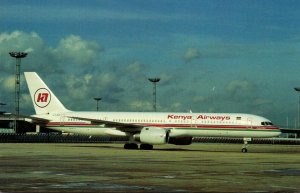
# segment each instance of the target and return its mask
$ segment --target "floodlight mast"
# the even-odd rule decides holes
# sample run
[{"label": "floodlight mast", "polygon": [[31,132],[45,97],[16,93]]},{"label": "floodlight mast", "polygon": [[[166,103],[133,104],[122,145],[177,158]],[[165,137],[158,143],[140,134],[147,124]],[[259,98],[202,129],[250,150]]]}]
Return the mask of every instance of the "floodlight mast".
[{"label": "floodlight mast", "polygon": [[[300,124],[300,93],[298,97],[298,112],[297,123],[297,127],[295,128],[299,128]],[[298,92],[298,94],[300,91],[300,87],[295,87],[294,90]]]},{"label": "floodlight mast", "polygon": [[153,109],[155,113],[156,111],[156,85],[160,80],[160,78],[148,78],[149,81],[153,83]]},{"label": "floodlight mast", "polygon": [[13,127],[15,134],[17,130],[17,121],[19,117],[19,110],[20,92],[20,71],[21,59],[26,57],[28,53],[24,52],[9,52],[10,56],[16,58],[16,63],[15,80],[15,114],[14,125]]},{"label": "floodlight mast", "polygon": [[94,100],[96,100],[96,106],[97,104],[96,109],[98,112],[99,110],[99,101],[103,99],[100,97],[95,97]]}]

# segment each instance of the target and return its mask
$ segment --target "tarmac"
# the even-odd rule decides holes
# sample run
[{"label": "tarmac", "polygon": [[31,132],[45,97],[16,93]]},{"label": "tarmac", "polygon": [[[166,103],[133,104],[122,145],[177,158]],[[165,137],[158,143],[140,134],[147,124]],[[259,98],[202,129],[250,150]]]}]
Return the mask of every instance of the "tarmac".
[{"label": "tarmac", "polygon": [[253,144],[248,147],[248,153],[240,153],[242,144],[222,144],[215,143],[207,144],[199,143],[186,146],[165,145],[155,146],[153,151],[141,150],[123,150],[123,144],[103,143],[75,143],[0,143],[0,192],[121,192],[239,192],[300,192],[300,146],[292,145]]},{"label": "tarmac", "polygon": [[[32,133],[28,134],[22,133],[0,133],[0,143],[107,143],[120,142],[124,143],[129,140],[128,137],[120,137],[98,136],[79,135],[69,134],[64,134],[64,135],[57,133]],[[253,138],[248,144],[272,144],[293,145],[300,145],[300,138],[279,138]],[[193,137],[193,143],[230,143],[243,144],[243,138],[213,137]]]}]

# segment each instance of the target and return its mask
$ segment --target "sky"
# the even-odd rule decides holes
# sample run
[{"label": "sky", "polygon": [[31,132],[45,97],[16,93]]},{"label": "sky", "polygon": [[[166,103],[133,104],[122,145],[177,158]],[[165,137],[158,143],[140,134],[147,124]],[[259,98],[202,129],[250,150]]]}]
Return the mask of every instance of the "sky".
[{"label": "sky", "polygon": [[[69,110],[83,111],[96,110],[96,102],[93,97],[101,97],[100,111],[131,111],[148,112],[153,110],[153,86],[147,79],[151,77],[158,77],[162,79],[157,85],[157,111],[168,112],[202,112],[247,113],[265,116],[277,125],[294,127],[297,119],[299,93],[295,92],[294,87],[300,87],[300,1],[296,0],[130,0],[53,0],[49,1],[35,0],[0,0],[0,102],[5,103],[1,108],[8,112],[14,112],[14,99],[15,59],[8,56],[10,51],[28,51],[28,56],[21,61],[21,72],[36,71]],[[22,72],[21,83],[21,97],[20,114],[35,114],[23,73]]]}]

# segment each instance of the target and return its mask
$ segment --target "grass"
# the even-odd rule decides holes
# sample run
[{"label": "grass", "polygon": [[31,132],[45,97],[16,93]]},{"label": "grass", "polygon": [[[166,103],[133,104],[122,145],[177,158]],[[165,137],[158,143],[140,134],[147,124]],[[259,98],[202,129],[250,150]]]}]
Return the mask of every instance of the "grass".
[{"label": "grass", "polygon": [[274,145],[250,145],[248,153],[240,153],[241,145],[235,144],[193,144],[189,146],[175,146],[171,145],[155,146],[155,150],[151,151],[139,150],[124,150],[122,144],[11,144],[0,144],[0,192],[105,192],[172,192],[176,191],[191,192],[251,192],[255,191],[264,192],[295,192],[300,191],[300,163],[300,146]]}]

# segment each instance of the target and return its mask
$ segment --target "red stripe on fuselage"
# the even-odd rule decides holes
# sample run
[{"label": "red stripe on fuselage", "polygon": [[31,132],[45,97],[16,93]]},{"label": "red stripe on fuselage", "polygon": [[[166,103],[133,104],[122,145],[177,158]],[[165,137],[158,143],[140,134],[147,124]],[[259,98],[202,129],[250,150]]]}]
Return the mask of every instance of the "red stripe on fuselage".
[{"label": "red stripe on fuselage", "polygon": [[[151,127],[170,128],[186,128],[213,129],[240,129],[242,130],[247,129],[251,129],[256,130],[254,129],[261,130],[278,130],[280,129],[274,126],[258,126],[238,125],[207,125],[183,124],[158,124],[138,123],[140,124],[134,123],[128,123],[134,125],[138,125],[148,127],[146,126]],[[48,127],[67,126],[80,126],[84,127],[91,126],[100,126],[98,125],[81,122],[49,122],[51,123],[47,124]]]}]

